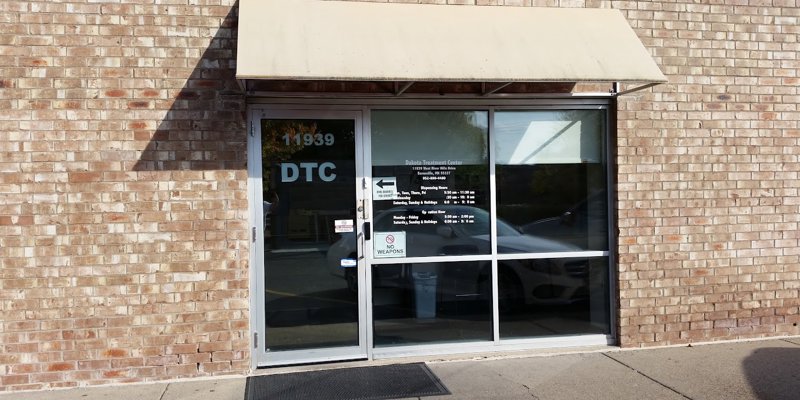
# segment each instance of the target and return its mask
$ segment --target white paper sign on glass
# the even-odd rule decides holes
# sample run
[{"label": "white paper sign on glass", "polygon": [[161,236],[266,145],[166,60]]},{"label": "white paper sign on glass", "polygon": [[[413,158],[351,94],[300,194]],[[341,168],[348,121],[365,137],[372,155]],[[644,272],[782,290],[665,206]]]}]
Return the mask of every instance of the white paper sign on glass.
[{"label": "white paper sign on glass", "polygon": [[373,241],[374,257],[377,258],[389,258],[406,257],[406,233],[402,231],[397,232],[375,232]]},{"label": "white paper sign on glass", "polygon": [[353,220],[335,220],[334,223],[335,233],[349,233],[354,231],[354,224]]},{"label": "white paper sign on glass", "polygon": [[397,177],[372,177],[373,201],[388,200],[393,200],[397,198]]},{"label": "white paper sign on glass", "polygon": [[340,260],[340,266],[343,268],[350,268],[357,267],[357,260],[350,258],[345,258]]}]

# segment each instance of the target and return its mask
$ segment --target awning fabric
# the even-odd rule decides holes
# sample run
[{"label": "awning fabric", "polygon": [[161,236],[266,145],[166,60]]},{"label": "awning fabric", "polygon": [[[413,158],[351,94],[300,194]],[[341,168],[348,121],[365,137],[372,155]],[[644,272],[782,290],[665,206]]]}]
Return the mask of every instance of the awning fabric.
[{"label": "awning fabric", "polygon": [[237,63],[237,79],[380,81],[568,82],[624,82],[657,83],[667,80],[619,11],[610,9],[458,6],[311,0],[240,0]]}]

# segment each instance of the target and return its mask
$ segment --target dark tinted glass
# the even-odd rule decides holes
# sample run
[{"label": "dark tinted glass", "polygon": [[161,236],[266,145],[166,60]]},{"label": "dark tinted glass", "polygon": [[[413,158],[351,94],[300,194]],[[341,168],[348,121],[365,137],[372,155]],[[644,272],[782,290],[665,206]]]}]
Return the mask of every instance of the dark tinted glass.
[{"label": "dark tinted glass", "polygon": [[492,340],[491,307],[491,262],[480,262],[465,262],[373,265],[372,270],[373,314],[374,326],[374,343],[376,347],[406,344],[422,344],[450,342]]},{"label": "dark tinted glass", "polygon": [[505,111],[495,113],[496,172],[498,229],[502,231],[510,226],[522,236],[513,239],[501,233],[498,237],[498,252],[503,253],[563,252],[590,250],[608,251],[608,213],[606,164],[604,154],[605,110],[575,110],[571,111]]},{"label": "dark tinted glass", "polygon": [[579,334],[606,334],[610,333],[608,271],[608,260],[605,256],[596,258],[572,258],[505,260],[499,262],[498,272],[499,288],[500,338],[515,338]]}]

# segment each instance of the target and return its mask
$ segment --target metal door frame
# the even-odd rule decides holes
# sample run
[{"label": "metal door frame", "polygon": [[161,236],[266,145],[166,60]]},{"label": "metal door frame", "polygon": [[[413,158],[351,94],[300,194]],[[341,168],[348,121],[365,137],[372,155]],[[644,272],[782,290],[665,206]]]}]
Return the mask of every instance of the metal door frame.
[{"label": "metal door frame", "polygon": [[[253,367],[359,359],[382,359],[399,357],[452,354],[493,351],[512,351],[583,346],[608,346],[617,344],[617,330],[618,308],[613,305],[618,289],[616,283],[616,238],[614,234],[616,222],[613,198],[613,174],[615,162],[613,158],[614,118],[611,112],[613,101],[609,95],[588,97],[527,99],[462,99],[458,98],[436,99],[376,99],[342,96],[327,98],[249,97],[248,134],[248,188],[251,201],[251,225],[260,221],[261,208],[261,158],[260,143],[254,143],[254,135],[260,139],[260,118],[275,116],[296,116],[306,118],[329,118],[354,116],[356,120],[356,167],[357,201],[363,212],[358,213],[357,228],[359,259],[359,355],[335,354],[330,355],[306,351],[284,352],[292,357],[263,363],[263,339],[251,358]],[[581,256],[608,256],[610,332],[605,334],[587,334],[511,339],[500,339],[497,294],[493,295],[493,340],[485,342],[453,343],[401,346],[375,349],[373,345],[372,288],[371,281],[372,265],[413,262],[454,261],[466,258],[459,256],[394,259],[373,259],[371,241],[364,241],[364,222],[372,222],[371,163],[370,115],[372,110],[389,109],[461,109],[479,107],[490,111],[490,136],[495,110],[602,109],[607,113],[604,154],[609,157],[607,168],[609,231],[609,251],[579,252]],[[263,259],[263,240],[258,240],[251,250],[251,333],[264,332],[263,296],[263,265],[258,265]],[[527,256],[523,255],[487,255],[479,258],[493,261],[493,287],[497,286],[497,259]],[[493,210],[495,200],[494,165],[490,163],[490,176]],[[490,153],[495,150],[490,140]],[[569,254],[555,253],[563,258]],[[493,225],[492,236],[497,235]]]},{"label": "metal door frame", "polygon": [[365,213],[357,212],[354,227],[357,236],[358,268],[358,346],[283,351],[270,353],[266,351],[265,338],[266,327],[265,314],[265,279],[264,235],[257,232],[263,232],[263,207],[259,206],[263,200],[261,138],[261,119],[349,119],[354,121],[355,133],[355,175],[356,208],[361,207],[365,204],[363,183],[364,153],[364,120],[361,110],[325,110],[314,108],[277,109],[273,107],[255,106],[248,110],[248,196],[250,200],[251,249],[250,254],[251,275],[250,319],[252,338],[252,348],[251,366],[255,368],[263,366],[274,366],[292,364],[363,359],[368,358],[368,333],[369,325],[367,301],[367,267],[364,255],[364,236],[362,231]]}]

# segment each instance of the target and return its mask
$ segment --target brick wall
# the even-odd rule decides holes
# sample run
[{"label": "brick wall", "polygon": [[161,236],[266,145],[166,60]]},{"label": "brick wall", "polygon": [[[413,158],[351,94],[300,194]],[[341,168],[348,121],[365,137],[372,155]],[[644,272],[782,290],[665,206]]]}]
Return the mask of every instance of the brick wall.
[{"label": "brick wall", "polygon": [[793,0],[742,0],[734,1],[684,2],[612,1],[612,6],[623,11],[670,81],[645,94],[625,96],[619,103],[619,266],[621,309],[621,343],[625,346],[663,345],[702,341],[800,334],[798,309],[800,284],[799,236],[800,206],[800,38],[800,2]]},{"label": "brick wall", "polygon": [[[244,99],[234,81],[235,0],[27,1],[0,1],[0,314],[0,391],[246,372],[249,367],[247,213]],[[618,163],[620,341],[627,347],[797,334],[800,281],[799,238],[800,72],[800,4],[797,0],[688,2],[544,0],[430,0],[423,3],[621,8],[671,82],[619,100]]]},{"label": "brick wall", "polygon": [[249,294],[244,99],[233,79],[236,17],[228,0],[67,2],[5,0],[0,3],[0,314],[0,390],[30,389],[245,372],[249,369]]}]

